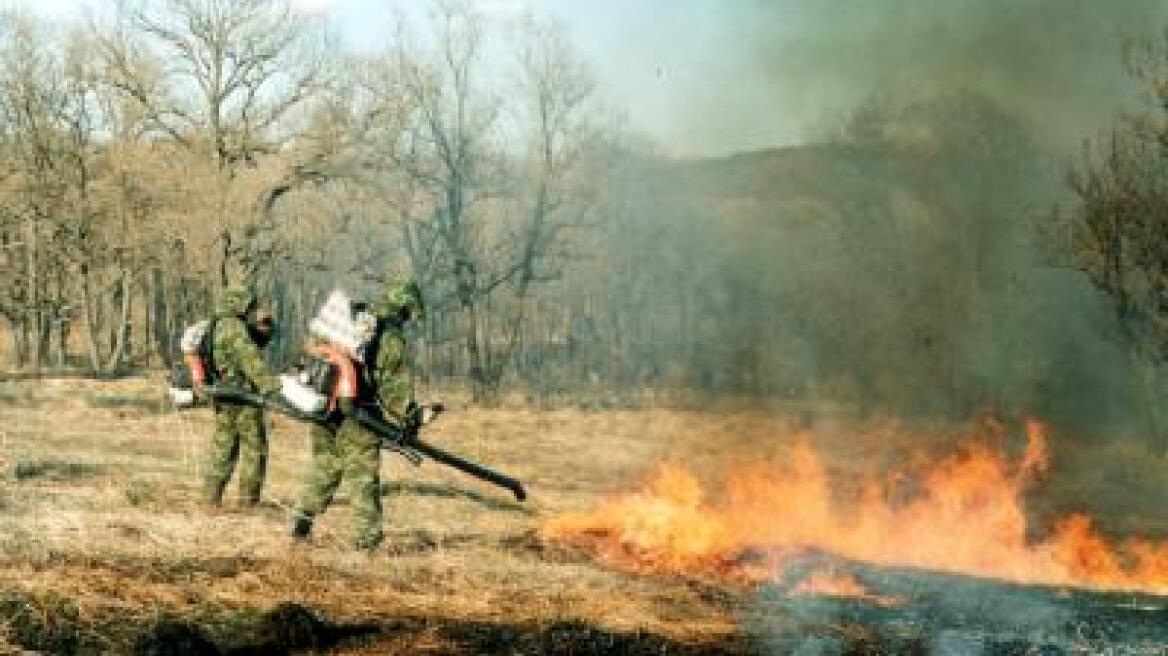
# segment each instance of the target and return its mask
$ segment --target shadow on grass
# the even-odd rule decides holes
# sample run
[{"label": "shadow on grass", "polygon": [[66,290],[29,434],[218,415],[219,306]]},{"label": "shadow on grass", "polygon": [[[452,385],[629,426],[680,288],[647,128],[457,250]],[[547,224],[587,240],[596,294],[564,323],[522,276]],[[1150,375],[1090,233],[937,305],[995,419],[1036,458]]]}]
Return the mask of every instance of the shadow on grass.
[{"label": "shadow on grass", "polygon": [[[340,646],[377,649],[368,653],[415,653],[418,646],[427,647],[427,653],[513,655],[573,654],[580,656],[620,655],[703,654],[727,655],[752,653],[745,641],[714,644],[685,644],[648,632],[612,632],[581,621],[560,621],[544,625],[513,624],[434,617],[392,617],[374,623],[338,624],[331,622],[312,609],[295,603],[284,603],[261,616],[254,626],[242,632],[248,638],[240,643],[219,646],[198,626],[178,620],[164,620],[137,636],[132,653],[136,656],[249,656],[315,653]],[[436,638],[446,648],[433,652]]]},{"label": "shadow on grass", "polygon": [[347,640],[378,633],[381,628],[375,624],[345,624],[333,623],[309,607],[288,602],[245,622],[232,639],[222,641],[228,644],[221,646],[199,625],[177,618],[162,618],[135,637],[131,653],[137,656],[254,656],[288,654],[310,650],[310,653],[330,649]]},{"label": "shadow on grass", "polygon": [[447,484],[422,482],[392,482],[383,484],[381,488],[382,496],[403,494],[413,496],[420,496],[467,500],[483,506],[491,510],[510,512],[532,515],[534,511],[529,507],[513,501],[490,497],[473,490],[458,487]]},{"label": "shadow on grass", "polygon": [[[608,654],[644,655],[675,654],[681,655],[714,654],[733,655],[755,653],[747,636],[736,636],[702,644],[684,643],[650,632],[615,632],[578,620],[564,620],[547,623],[514,623],[479,621],[438,616],[391,615],[364,622],[334,622],[313,608],[294,602],[284,602],[263,613],[250,609],[207,611],[202,615],[178,615],[170,613],[143,620],[125,616],[123,609],[104,619],[79,611],[74,601],[58,597],[14,592],[0,593],[0,624],[6,627],[6,638],[18,648],[66,656],[94,653],[125,653],[137,656],[247,656],[322,653],[338,647],[373,649],[367,653],[400,654],[415,653],[418,646],[427,648],[427,653],[468,654],[575,654],[581,656]],[[439,653],[432,650],[436,639],[445,646]]]}]

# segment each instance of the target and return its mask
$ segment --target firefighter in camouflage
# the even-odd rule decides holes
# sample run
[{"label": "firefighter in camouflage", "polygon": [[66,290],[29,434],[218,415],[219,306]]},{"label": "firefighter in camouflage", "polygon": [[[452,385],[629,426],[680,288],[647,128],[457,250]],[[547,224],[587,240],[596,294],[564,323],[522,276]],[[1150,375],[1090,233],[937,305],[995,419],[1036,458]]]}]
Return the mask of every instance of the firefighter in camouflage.
[{"label": "firefighter in camouflage", "polygon": [[[278,379],[273,375],[264,361],[260,351],[271,337],[273,328],[271,314],[257,306],[255,296],[243,286],[233,285],[225,288],[217,302],[211,340],[211,374],[216,384],[267,394],[276,393],[280,387]],[[268,448],[263,409],[216,400],[214,404],[215,430],[208,458],[204,482],[204,501],[211,506],[218,506],[238,460],[240,501],[245,505],[256,505],[260,500],[266,471]]]},{"label": "firefighter in camouflage", "polygon": [[[292,527],[293,537],[306,538],[311,531],[313,519],[328,507],[342,479],[348,482],[348,492],[354,515],[354,546],[363,550],[373,550],[383,539],[380,491],[380,446],[378,438],[348,415],[354,406],[342,402],[330,426],[314,426],[312,430],[313,463]],[[377,319],[377,331],[366,353],[365,363],[358,375],[359,379],[357,396],[351,402],[397,426],[413,430],[417,428],[418,416],[413,400],[413,379],[404,330],[409,321],[422,319],[424,310],[420,288],[413,282],[398,282],[389,285],[371,308]]]}]

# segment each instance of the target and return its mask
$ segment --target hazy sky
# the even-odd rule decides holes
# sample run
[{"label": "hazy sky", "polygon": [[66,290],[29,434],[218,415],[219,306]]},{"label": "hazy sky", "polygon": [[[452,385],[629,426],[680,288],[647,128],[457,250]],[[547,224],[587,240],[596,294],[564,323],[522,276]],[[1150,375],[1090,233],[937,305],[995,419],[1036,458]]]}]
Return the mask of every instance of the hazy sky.
[{"label": "hazy sky", "polygon": [[[1104,127],[1117,108],[1129,101],[1120,63],[1120,37],[1168,29],[1168,0],[476,0],[479,8],[502,21],[528,9],[563,20],[570,36],[591,63],[611,104],[625,109],[633,125],[678,154],[715,154],[801,142],[810,128],[843,111],[871,93],[886,90],[921,92],[959,88],[979,89],[1021,109],[1055,137],[1071,143]],[[384,39],[391,0],[292,0],[298,7],[328,18],[351,47],[376,48]],[[9,0],[42,14],[63,17],[76,15],[85,0]],[[396,3],[411,9],[426,4],[419,0]]]}]

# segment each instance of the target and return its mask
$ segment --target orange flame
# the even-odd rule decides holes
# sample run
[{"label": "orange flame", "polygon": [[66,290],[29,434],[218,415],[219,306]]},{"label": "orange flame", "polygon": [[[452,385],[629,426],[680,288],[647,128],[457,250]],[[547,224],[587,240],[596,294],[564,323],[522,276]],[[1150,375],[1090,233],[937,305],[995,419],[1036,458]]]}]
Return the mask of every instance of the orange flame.
[{"label": "orange flame", "polygon": [[868,589],[851,574],[837,575],[826,572],[813,572],[812,574],[797,583],[791,590],[792,594],[799,595],[862,597],[869,595]]},{"label": "orange flame", "polygon": [[839,574],[823,571],[815,571],[790,588],[790,594],[794,596],[819,596],[860,598],[884,606],[893,606],[900,605],[904,601],[898,598],[876,595],[871,592],[851,574]]},{"label": "orange flame", "polygon": [[850,559],[882,565],[924,568],[1029,583],[1140,591],[1168,595],[1168,543],[1134,539],[1115,545],[1096,532],[1087,516],[1073,515],[1058,522],[1049,538],[1031,541],[1021,494],[1033,479],[1047,471],[1048,461],[1044,426],[1032,421],[1028,427],[1028,446],[1017,466],[987,447],[975,443],[915,475],[863,481],[851,500],[834,499],[832,482],[822,460],[804,439],[798,442],[788,463],[773,467],[754,465],[729,471],[722,495],[712,499],[696,476],[679,463],[662,463],[643,490],[604,501],[595,511],[554,517],[541,529],[546,538],[586,546],[613,563],[641,570],[686,573],[711,573],[755,582],[775,578],[785,556],[813,548]]}]

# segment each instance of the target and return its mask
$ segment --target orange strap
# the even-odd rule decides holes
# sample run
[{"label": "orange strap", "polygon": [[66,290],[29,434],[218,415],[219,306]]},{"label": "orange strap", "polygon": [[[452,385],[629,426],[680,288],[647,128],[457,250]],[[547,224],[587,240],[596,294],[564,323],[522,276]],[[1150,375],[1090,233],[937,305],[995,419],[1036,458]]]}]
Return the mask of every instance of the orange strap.
[{"label": "orange strap", "polygon": [[358,393],[358,378],[356,368],[352,360],[338,347],[330,343],[317,343],[309,346],[308,352],[325,360],[337,368],[337,379],[329,396],[328,407],[329,411],[336,411],[340,399],[355,399]]},{"label": "orange strap", "polygon": [[184,359],[191,373],[192,382],[195,387],[202,387],[206,382],[206,372],[202,361],[197,354],[192,353],[190,354],[184,354]]}]

